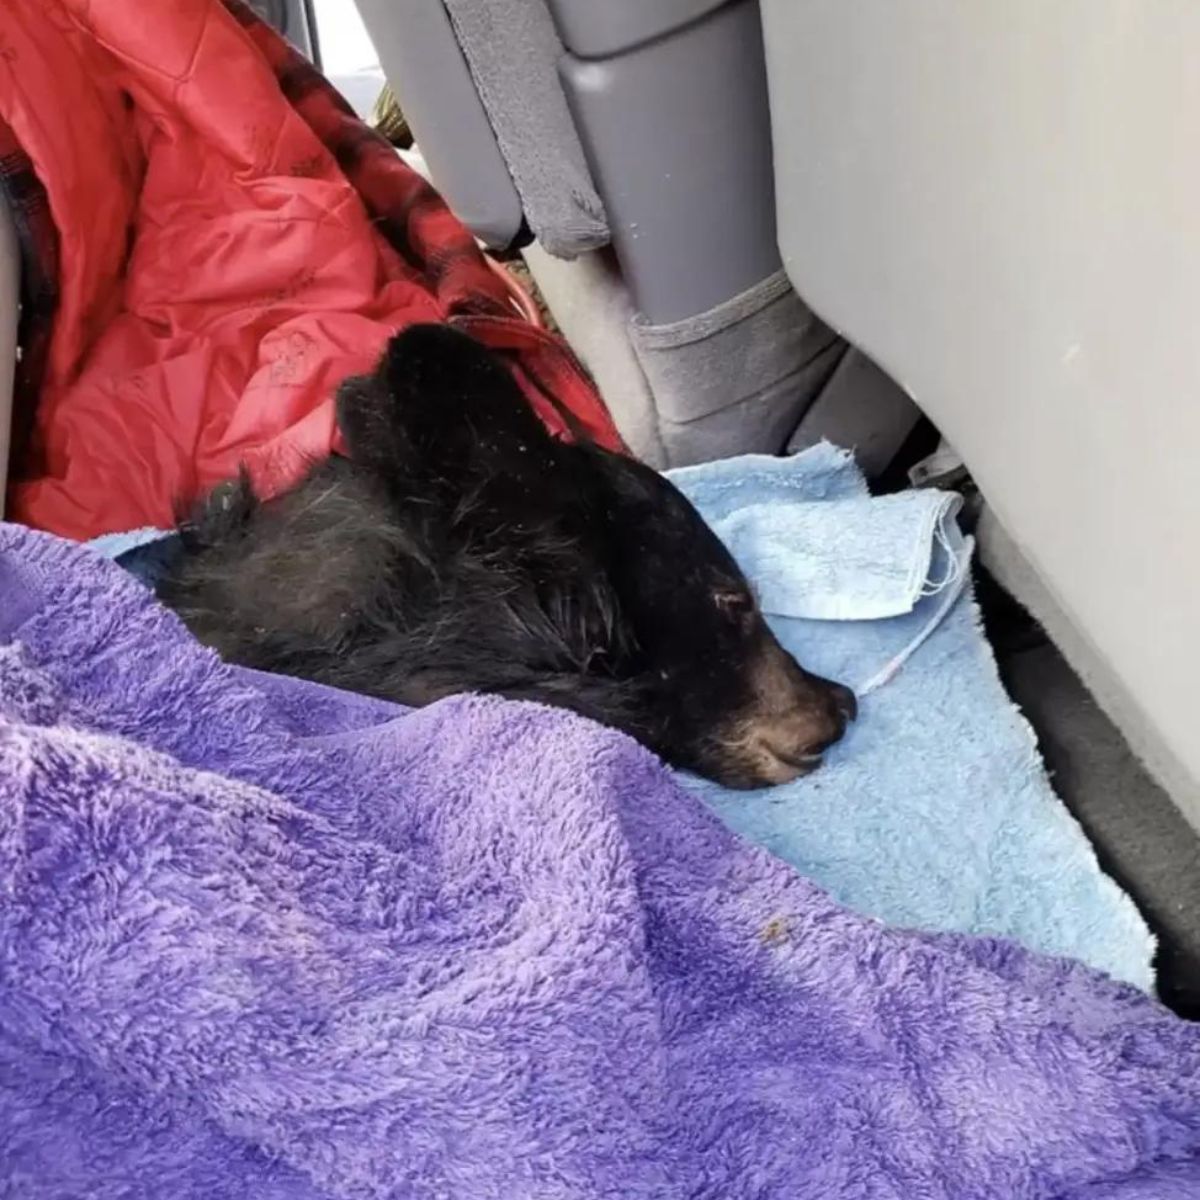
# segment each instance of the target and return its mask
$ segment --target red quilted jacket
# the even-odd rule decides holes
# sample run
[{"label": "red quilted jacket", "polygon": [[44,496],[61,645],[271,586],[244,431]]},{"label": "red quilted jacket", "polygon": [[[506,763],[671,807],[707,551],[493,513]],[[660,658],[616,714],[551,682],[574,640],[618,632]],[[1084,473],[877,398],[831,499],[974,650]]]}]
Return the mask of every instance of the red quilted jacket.
[{"label": "red quilted jacket", "polygon": [[616,448],[618,436],[586,377],[558,339],[515,316],[507,290],[438,196],[359,120],[314,69],[236,0],[7,0],[0,30],[0,182],[16,219],[23,260],[22,360],[18,374],[18,445],[9,503],[15,519],[76,538],[171,521],[177,505],[246,465],[265,492],[287,485],[310,460],[336,447],[331,391],[344,376],[371,366],[391,332],[415,321],[452,321],[507,354],[531,402],[552,429],[565,433],[564,410],[601,442]]}]

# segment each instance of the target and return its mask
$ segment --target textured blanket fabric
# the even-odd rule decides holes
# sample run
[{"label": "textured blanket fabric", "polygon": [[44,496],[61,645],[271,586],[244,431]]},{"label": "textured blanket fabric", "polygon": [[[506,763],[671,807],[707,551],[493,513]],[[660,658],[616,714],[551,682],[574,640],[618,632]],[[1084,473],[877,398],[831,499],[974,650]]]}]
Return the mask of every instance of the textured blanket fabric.
[{"label": "textured blanket fabric", "polygon": [[122,570],[84,549],[12,526],[0,526],[0,1195],[46,1200],[70,1197],[620,1198],[1166,1200],[1200,1193],[1200,1034],[1134,990],[1062,961],[1034,957],[1003,942],[897,932],[840,908],[813,884],[728,831],[632,741],[562,713],[488,699],[459,698],[389,721],[386,706],[222,666]]}]

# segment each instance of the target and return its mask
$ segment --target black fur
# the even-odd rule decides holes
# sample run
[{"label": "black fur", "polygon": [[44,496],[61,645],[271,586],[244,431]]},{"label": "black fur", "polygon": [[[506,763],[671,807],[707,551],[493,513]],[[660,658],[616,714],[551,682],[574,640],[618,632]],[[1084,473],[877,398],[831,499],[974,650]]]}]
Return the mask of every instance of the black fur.
[{"label": "black fur", "polygon": [[218,490],[181,529],[185,552],[159,586],[160,594],[198,636],[231,661],[417,705],[465,690],[556,704],[626,731],[671,761],[736,786],[756,786],[799,775],[841,733],[854,705],[849,692],[803,672],[771,636],[735,563],[678,490],[651,469],[588,444],[566,444],[547,434],[501,361],[474,341],[448,328],[421,325],[394,338],[375,374],[346,381],[338,395],[338,419],[349,453],[316,465],[303,482],[281,497],[260,502],[245,480]]}]

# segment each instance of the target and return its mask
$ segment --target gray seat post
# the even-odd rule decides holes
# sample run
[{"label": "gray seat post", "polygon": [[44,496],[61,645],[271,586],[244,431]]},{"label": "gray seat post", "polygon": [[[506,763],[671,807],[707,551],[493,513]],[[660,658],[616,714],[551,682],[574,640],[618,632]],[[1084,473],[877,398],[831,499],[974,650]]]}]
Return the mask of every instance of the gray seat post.
[{"label": "gray seat post", "polygon": [[568,52],[560,62],[560,72],[591,169],[605,202],[613,242],[638,311],[652,324],[672,322],[701,313],[749,289],[781,268],[776,240],[771,131],[758,0],[668,0],[597,4],[592,0],[548,0]]}]

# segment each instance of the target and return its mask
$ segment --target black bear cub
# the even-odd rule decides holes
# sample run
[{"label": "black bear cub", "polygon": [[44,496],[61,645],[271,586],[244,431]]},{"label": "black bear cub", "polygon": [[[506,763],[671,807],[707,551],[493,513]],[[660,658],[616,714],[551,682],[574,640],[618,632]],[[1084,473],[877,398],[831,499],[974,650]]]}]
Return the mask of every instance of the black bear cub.
[{"label": "black bear cub", "polygon": [[245,480],[215,492],[181,528],[183,550],[158,589],[196,635],[230,661],[417,706],[457,692],[487,692],[559,706],[625,731],[670,762],[736,788],[783,783],[814,768],[856,712],[852,692],[804,671],[771,634],[740,569],[682,494],[653,469],[590,444],[567,444],[546,432],[501,359],[465,335],[442,326],[417,326],[394,337],[374,374],[350,379],[338,391],[337,414],[349,457],[331,456],[286,494],[259,501]]}]

